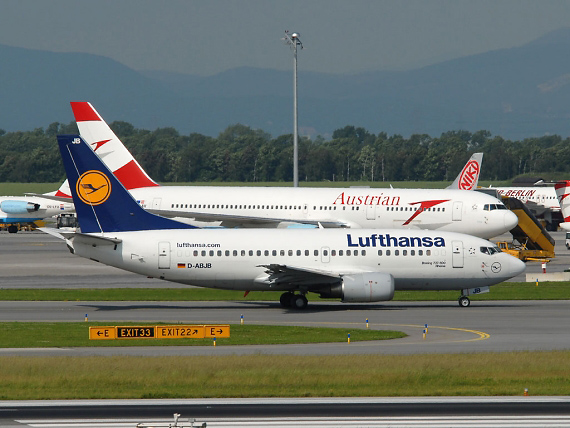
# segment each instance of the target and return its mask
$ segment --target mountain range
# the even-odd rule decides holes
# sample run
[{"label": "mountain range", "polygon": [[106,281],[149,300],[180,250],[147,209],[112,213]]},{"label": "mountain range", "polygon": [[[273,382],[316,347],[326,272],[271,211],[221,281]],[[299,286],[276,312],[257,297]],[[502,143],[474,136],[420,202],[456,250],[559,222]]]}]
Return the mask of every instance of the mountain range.
[{"label": "mountain range", "polygon": [[[525,45],[463,57],[408,71],[383,71],[346,75],[306,72],[302,68],[302,53],[299,57],[298,76],[299,135],[330,137],[333,131],[348,125],[364,128],[373,133],[400,134],[407,137],[412,134],[427,134],[437,136],[444,132],[456,130],[478,131],[485,130],[508,139],[520,139],[555,134],[570,137],[570,28],[555,31]],[[0,70],[0,129],[7,131],[25,131],[47,126],[53,122],[68,123],[74,120],[68,101],[79,100],[90,101],[108,122],[117,120],[129,122],[138,128],[153,130],[159,127],[173,127],[183,134],[197,133],[216,136],[228,126],[239,123],[268,132],[274,136],[293,133],[293,72],[244,67],[233,69],[211,76],[198,76],[158,71],[136,71],[106,57],[80,53],[56,53],[0,45],[0,54],[3,64]]]}]

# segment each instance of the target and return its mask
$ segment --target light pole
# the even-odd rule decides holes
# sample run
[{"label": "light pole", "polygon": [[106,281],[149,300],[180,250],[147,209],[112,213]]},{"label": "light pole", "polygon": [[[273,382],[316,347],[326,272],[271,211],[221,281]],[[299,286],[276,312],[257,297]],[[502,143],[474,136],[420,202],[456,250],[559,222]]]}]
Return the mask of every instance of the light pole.
[{"label": "light pole", "polygon": [[293,173],[294,187],[299,187],[298,172],[298,130],[297,107],[297,46],[300,46],[303,50],[303,46],[299,38],[299,34],[295,32],[290,34],[288,30],[286,30],[284,40],[292,47],[294,54],[294,63],[293,86],[294,122],[294,154],[293,165],[294,169]]}]

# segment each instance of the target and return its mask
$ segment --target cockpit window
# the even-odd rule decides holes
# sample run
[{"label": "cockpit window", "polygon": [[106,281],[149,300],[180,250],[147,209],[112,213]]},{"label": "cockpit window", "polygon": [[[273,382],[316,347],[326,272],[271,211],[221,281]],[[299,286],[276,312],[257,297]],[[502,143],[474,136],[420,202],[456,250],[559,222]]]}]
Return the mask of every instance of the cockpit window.
[{"label": "cockpit window", "polygon": [[483,208],[483,210],[487,211],[498,210],[505,210],[508,208],[503,204],[485,204]]},{"label": "cockpit window", "polygon": [[480,251],[484,254],[491,255],[498,253],[499,253],[502,251],[496,246],[492,247],[480,247]]}]

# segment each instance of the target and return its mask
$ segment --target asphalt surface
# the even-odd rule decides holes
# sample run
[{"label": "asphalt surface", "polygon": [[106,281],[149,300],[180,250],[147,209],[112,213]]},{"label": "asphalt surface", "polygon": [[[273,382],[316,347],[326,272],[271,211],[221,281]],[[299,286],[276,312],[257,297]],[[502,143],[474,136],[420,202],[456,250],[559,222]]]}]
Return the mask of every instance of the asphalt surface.
[{"label": "asphalt surface", "polygon": [[[245,323],[366,328],[365,319],[369,320],[369,328],[402,330],[409,335],[403,339],[387,341],[308,345],[173,347],[141,347],[45,349],[0,349],[0,355],[73,355],[216,355],[261,354],[320,355],[337,354],[401,354],[481,352],[570,349],[570,306],[568,301],[473,301],[470,307],[461,309],[456,302],[383,302],[379,304],[345,304],[333,302],[311,302],[308,310],[300,312],[281,308],[278,302],[0,302],[0,321],[64,322],[89,320],[116,323],[123,321],[161,321],[187,323],[238,323],[243,314]],[[182,418],[195,417],[198,425],[205,421],[211,426],[445,426],[570,426],[570,399],[566,397],[522,397],[478,398],[384,399],[341,399],[345,405],[334,399],[323,399],[320,404],[305,398],[292,402],[262,399],[221,403],[217,400],[190,401],[186,400],[165,400],[157,403],[124,401],[84,402],[0,402],[0,427],[134,426],[146,420],[169,423],[173,412],[182,413]],[[39,232],[8,234],[0,231],[0,288],[153,287],[176,287],[176,284],[152,280],[70,255],[63,242]],[[557,258],[546,266],[548,272],[562,271],[570,266],[570,252],[564,246],[564,233],[555,233]],[[537,263],[528,265],[527,272],[539,273],[543,268]],[[525,281],[524,275],[514,281]],[[429,331],[423,336],[426,323]]]}]

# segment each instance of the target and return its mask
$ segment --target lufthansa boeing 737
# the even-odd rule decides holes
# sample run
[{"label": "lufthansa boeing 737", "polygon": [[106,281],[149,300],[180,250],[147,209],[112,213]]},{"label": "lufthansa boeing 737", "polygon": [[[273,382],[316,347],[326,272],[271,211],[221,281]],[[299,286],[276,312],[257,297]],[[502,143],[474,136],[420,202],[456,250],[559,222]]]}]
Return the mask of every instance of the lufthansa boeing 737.
[{"label": "lufthansa boeing 737", "polygon": [[478,180],[482,154],[476,154],[471,158],[450,188],[444,189],[338,188],[243,187],[161,186],[150,178],[90,103],[86,102],[72,102],[71,104],[81,136],[115,174],[142,207],[156,214],[178,219],[199,226],[211,226],[265,228],[285,227],[301,223],[324,227],[422,229],[465,233],[485,238],[490,238],[507,232],[517,225],[518,217],[493,196],[459,189],[472,189]]},{"label": "lufthansa boeing 737", "polygon": [[469,306],[468,295],[488,291],[488,287],[524,272],[524,263],[498,249],[493,243],[474,236],[443,231],[388,229],[204,229],[152,214],[143,209],[79,135],[58,136],[59,146],[82,232],[69,233],[44,230],[65,240],[71,251],[76,255],[146,276],[196,286],[247,291],[283,291],[280,302],[284,307],[303,308],[307,305],[306,293],[312,292],[326,298],[338,298],[345,302],[376,302],[391,300],[395,290],[461,290],[460,306]]}]

